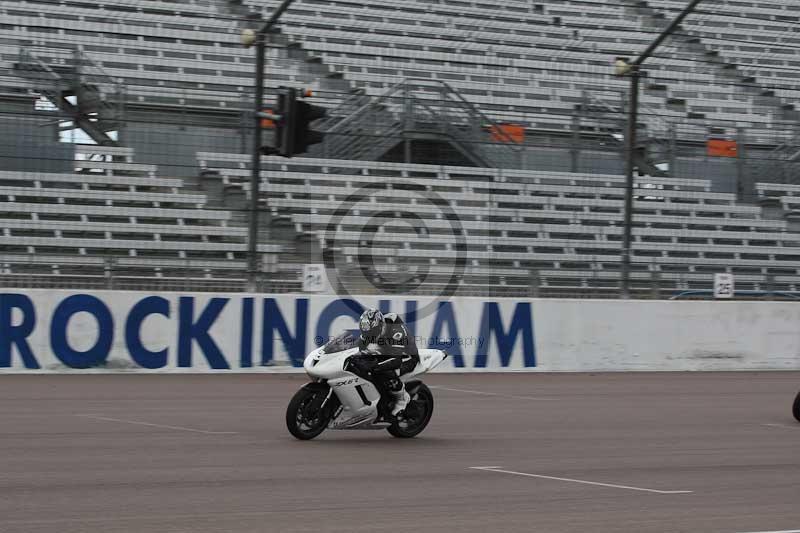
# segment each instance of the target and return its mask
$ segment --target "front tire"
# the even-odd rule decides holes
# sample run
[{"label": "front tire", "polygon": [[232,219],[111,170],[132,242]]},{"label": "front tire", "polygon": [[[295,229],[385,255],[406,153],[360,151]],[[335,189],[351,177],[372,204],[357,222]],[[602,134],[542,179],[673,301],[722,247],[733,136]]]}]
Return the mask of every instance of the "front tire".
[{"label": "front tire", "polygon": [[334,396],[328,399],[328,403],[320,408],[316,408],[314,404],[318,404],[331,393],[329,387],[310,388],[306,386],[297,391],[290,401],[286,413],[286,424],[289,431],[294,437],[300,440],[309,440],[315,438],[325,430],[330,420]]},{"label": "front tire", "polygon": [[394,422],[387,430],[393,436],[399,438],[413,438],[424,430],[428,424],[432,416],[434,407],[434,401],[433,396],[429,388],[424,383],[420,383],[412,388],[413,393],[409,392],[411,396],[411,400],[402,417]]},{"label": "front tire", "polygon": [[793,408],[793,414],[796,419],[796,420],[800,421],[800,393],[799,391],[794,401]]}]

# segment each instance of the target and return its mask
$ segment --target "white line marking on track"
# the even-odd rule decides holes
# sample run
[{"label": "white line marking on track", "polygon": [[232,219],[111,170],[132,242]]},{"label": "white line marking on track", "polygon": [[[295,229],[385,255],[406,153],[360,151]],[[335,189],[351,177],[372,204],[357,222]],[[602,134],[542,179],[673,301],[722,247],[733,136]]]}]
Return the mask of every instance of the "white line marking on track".
[{"label": "white line marking on track", "polygon": [[[762,424],[762,426],[769,427],[774,427],[787,428],[795,430],[799,428],[800,428],[800,426],[796,425],[783,424],[777,423],[764,423],[766,424]],[[800,530],[793,530],[795,531],[799,533],[800,533]],[[780,532],[774,532],[777,533],[782,533]],[[772,532],[768,532],[766,533],[770,533]]]},{"label": "white line marking on track", "polygon": [[694,492],[685,490],[677,491],[668,491],[630,486],[596,482],[591,481],[534,474],[505,470],[498,467],[470,467],[470,469],[480,470],[490,472],[495,472],[513,475],[576,483],[622,489],[629,490],[662,494],[688,494]]},{"label": "white line marking on track", "polygon": [[747,532],[750,533],[800,533],[800,529],[797,529],[793,530],[787,530],[771,531],[751,532]]},{"label": "white line marking on track", "polygon": [[428,386],[432,389],[480,395],[489,396],[505,397],[505,398],[529,400],[542,401],[556,401],[557,399],[553,398],[510,395],[500,393],[496,393],[479,391],[444,387],[440,386]]},{"label": "white line marking on track", "polygon": [[168,429],[207,434],[215,434],[220,435],[224,434],[228,435],[233,434],[237,434],[237,432],[219,431],[210,431],[184,427],[159,424],[130,420],[107,417],[87,414],[76,414],[75,416],[97,420],[117,422],[124,423]]}]

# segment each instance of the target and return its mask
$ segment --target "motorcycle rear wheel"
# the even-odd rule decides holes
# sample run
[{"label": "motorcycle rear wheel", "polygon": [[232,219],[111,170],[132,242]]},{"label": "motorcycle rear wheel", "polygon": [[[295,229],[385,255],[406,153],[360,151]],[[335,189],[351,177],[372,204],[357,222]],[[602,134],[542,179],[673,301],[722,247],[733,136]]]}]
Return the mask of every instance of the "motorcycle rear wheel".
[{"label": "motorcycle rear wheel", "polygon": [[800,393],[799,391],[794,401],[793,408],[793,414],[796,419],[796,420],[800,421]]},{"label": "motorcycle rear wheel", "polygon": [[294,437],[300,440],[309,440],[315,438],[325,430],[330,420],[331,409],[329,404],[313,412],[308,410],[319,394],[329,395],[329,389],[310,390],[305,387],[297,391],[290,401],[286,413],[286,424],[289,431]]},{"label": "motorcycle rear wheel", "polygon": [[407,416],[402,416],[386,429],[393,436],[399,438],[413,438],[424,430],[428,424],[433,414],[434,402],[433,396],[429,388],[421,382],[411,396],[411,400],[405,412]]}]

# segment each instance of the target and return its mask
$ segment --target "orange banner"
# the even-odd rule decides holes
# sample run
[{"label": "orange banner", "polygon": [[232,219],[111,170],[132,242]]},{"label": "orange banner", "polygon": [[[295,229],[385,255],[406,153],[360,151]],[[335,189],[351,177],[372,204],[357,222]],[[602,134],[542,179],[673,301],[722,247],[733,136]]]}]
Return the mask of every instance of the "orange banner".
[{"label": "orange banner", "polygon": [[510,124],[493,126],[490,129],[492,140],[499,142],[514,142],[519,144],[524,142],[525,136],[525,130],[523,126]]},{"label": "orange banner", "polygon": [[736,141],[715,139],[709,139],[707,142],[707,155],[713,157],[729,157],[734,158],[738,157],[738,146]]}]

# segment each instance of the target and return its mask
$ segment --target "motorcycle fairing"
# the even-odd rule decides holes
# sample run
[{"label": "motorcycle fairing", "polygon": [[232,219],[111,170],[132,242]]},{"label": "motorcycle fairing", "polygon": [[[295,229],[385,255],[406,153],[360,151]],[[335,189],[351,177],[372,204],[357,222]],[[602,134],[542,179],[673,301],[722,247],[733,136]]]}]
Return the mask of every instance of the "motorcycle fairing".
[{"label": "motorcycle fairing", "polygon": [[[388,422],[376,422],[379,416],[378,403],[381,398],[379,391],[370,381],[363,379],[351,372],[344,370],[345,364],[349,357],[358,353],[359,349],[353,348],[338,352],[327,354],[320,348],[308,354],[304,362],[304,368],[311,377],[326,381],[341,403],[341,408],[338,413],[329,423],[328,429],[383,429],[390,425]],[[432,369],[442,362],[447,356],[446,351],[423,349],[419,351],[420,361],[412,371],[399,378],[405,382]]]}]

